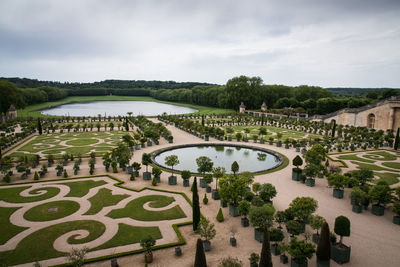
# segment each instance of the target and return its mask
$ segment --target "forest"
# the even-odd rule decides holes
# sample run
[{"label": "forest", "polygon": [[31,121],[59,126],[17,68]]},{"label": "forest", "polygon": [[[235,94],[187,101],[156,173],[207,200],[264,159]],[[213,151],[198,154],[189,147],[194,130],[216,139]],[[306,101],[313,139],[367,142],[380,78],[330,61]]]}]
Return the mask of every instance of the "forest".
[{"label": "forest", "polygon": [[229,108],[237,110],[242,101],[248,109],[259,109],[264,101],[269,109],[291,109],[295,112],[306,112],[310,115],[317,114],[326,114],[344,108],[355,108],[387,98],[393,95],[400,95],[400,90],[388,88],[379,89],[346,88],[333,88],[327,89],[316,86],[301,85],[295,87],[283,85],[265,85],[260,77],[239,76],[231,79],[224,85],[219,85],[206,83],[165,81],[108,80],[90,83],[65,83],[46,81],[41,81],[23,78],[0,78],[0,91],[2,96],[0,102],[0,113],[6,113],[10,104],[14,104],[17,108],[39,103],[58,100],[70,96],[94,96],[109,95],[132,96],[150,96],[159,100],[178,102],[222,108]]}]

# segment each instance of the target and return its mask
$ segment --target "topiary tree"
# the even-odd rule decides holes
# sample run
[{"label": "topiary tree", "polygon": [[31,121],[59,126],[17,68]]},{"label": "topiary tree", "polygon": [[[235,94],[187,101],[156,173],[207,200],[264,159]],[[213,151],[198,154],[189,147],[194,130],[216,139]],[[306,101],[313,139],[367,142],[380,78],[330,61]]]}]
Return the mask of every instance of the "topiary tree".
[{"label": "topiary tree", "polygon": [[221,208],[220,207],[216,218],[218,222],[223,222],[224,220],[224,218],[223,213]]},{"label": "topiary tree", "polygon": [[309,218],[313,212],[314,213],[318,206],[318,202],[314,199],[310,197],[296,197],[289,205],[289,206],[294,217],[298,219],[299,221],[304,222],[309,219]]},{"label": "topiary tree", "polygon": [[193,215],[193,231],[197,231],[200,220],[200,211],[199,200],[197,184],[197,179],[195,176],[192,188],[193,190],[192,200],[193,206],[192,217]]},{"label": "topiary tree", "polygon": [[284,238],[284,234],[282,230],[278,228],[271,228],[270,227],[269,232],[270,241],[275,242],[274,244],[277,248],[278,245],[278,242],[281,242]]},{"label": "topiary tree", "polygon": [[203,241],[199,238],[197,241],[196,247],[196,251],[195,258],[194,267],[207,267],[206,258],[204,251],[203,245]]},{"label": "topiary tree", "polygon": [[273,222],[273,216],[275,212],[275,211],[274,207],[270,204],[266,204],[260,207],[253,206],[250,208],[249,217],[251,222],[254,227],[258,228],[263,231],[267,231],[268,227],[272,226]]},{"label": "topiary tree", "polygon": [[238,176],[229,175],[224,177],[219,180],[219,193],[222,199],[223,200],[227,203],[233,206],[238,207],[239,203],[244,197],[247,191],[247,187],[246,180],[239,176]]},{"label": "topiary tree", "polygon": [[235,161],[234,161],[231,166],[231,170],[235,176],[239,171],[239,166],[237,162]]},{"label": "topiary tree", "polygon": [[342,175],[338,173],[332,173],[334,174],[330,174],[327,179],[330,185],[334,187],[332,188],[339,190],[343,190],[344,188],[348,183],[348,177],[344,175]]},{"label": "topiary tree", "polygon": [[206,240],[202,241],[204,242],[208,242],[214,238],[216,234],[216,230],[214,228],[214,224],[209,222],[209,220],[205,218],[201,218],[199,223],[198,228],[196,232],[197,233]]},{"label": "topiary tree", "polygon": [[293,237],[290,241],[288,250],[294,261],[298,264],[303,264],[307,262],[307,259],[311,259],[315,251],[315,246],[311,243],[309,243],[304,240],[297,241],[297,237]]},{"label": "topiary tree", "polygon": [[247,214],[248,215],[250,211],[251,205],[247,200],[243,200],[239,202],[238,209],[239,213],[245,218],[247,218]]},{"label": "topiary tree", "polygon": [[155,178],[159,178],[162,172],[162,170],[158,167],[156,166],[152,168],[152,174]]},{"label": "topiary tree", "polygon": [[170,155],[165,158],[165,163],[166,165],[171,167],[172,168],[171,175],[172,177],[173,175],[173,167],[178,164],[179,164],[179,160],[177,155]]},{"label": "topiary tree", "polygon": [[201,156],[196,159],[197,167],[198,165],[197,171],[203,175],[208,172],[211,172],[213,167],[213,163],[211,159],[209,157],[203,156]]},{"label": "topiary tree", "polygon": [[392,199],[391,190],[388,184],[384,182],[379,182],[379,183],[371,188],[368,195],[371,200],[371,201],[375,202],[377,206],[381,206],[382,204],[386,204],[390,202]]},{"label": "topiary tree", "polygon": [[299,165],[300,167],[303,163],[303,162],[302,158],[298,155],[296,155],[296,157],[292,160],[292,164],[297,167],[295,168],[298,169],[299,169]]},{"label": "topiary tree", "polygon": [[151,155],[146,153],[143,153],[142,156],[142,164],[146,166],[146,173],[148,173],[148,165],[152,162],[151,159]]},{"label": "topiary tree", "polygon": [[269,183],[264,183],[266,184],[262,184],[260,189],[259,194],[260,198],[265,202],[271,202],[271,199],[275,197],[277,193],[276,189],[273,185]]},{"label": "topiary tree", "polygon": [[350,198],[353,204],[353,205],[360,206],[363,204],[368,197],[368,194],[362,190],[358,187],[354,187],[351,192],[350,194]]},{"label": "topiary tree", "polygon": [[329,226],[327,222],[324,222],[322,226],[321,233],[318,244],[316,253],[317,259],[317,260],[324,261],[329,261],[331,257],[331,240]]},{"label": "topiary tree", "polygon": [[277,211],[275,214],[274,218],[276,223],[278,223],[278,228],[282,228],[281,224],[285,222],[285,217],[286,219],[285,212],[283,211]]},{"label": "topiary tree", "polygon": [[342,245],[343,236],[350,236],[350,221],[347,217],[343,216],[338,216],[335,220],[334,231],[336,234],[340,236],[339,244]]},{"label": "topiary tree", "polygon": [[252,189],[255,194],[258,195],[258,191],[259,192],[261,188],[261,184],[257,182],[254,182],[252,185]]},{"label": "topiary tree", "polygon": [[218,191],[218,180],[223,177],[224,177],[226,173],[226,169],[223,167],[216,167],[212,169],[212,174],[214,178],[215,176],[216,180],[216,186],[215,191]]},{"label": "topiary tree", "polygon": [[302,233],[303,229],[302,225],[297,221],[293,220],[289,220],[291,221],[286,222],[286,227],[287,231],[292,237],[295,236],[296,236]]},{"label": "topiary tree", "polygon": [[237,258],[233,258],[229,256],[229,257],[221,259],[218,264],[218,267],[242,267],[243,265],[243,263],[238,259]]},{"label": "topiary tree", "polygon": [[206,206],[208,204],[208,200],[207,195],[205,192],[203,199],[203,202]]},{"label": "topiary tree", "polygon": [[325,220],[322,216],[316,215],[312,215],[310,221],[310,225],[312,229],[316,230],[316,235],[320,236],[319,235],[319,231],[325,222]]}]

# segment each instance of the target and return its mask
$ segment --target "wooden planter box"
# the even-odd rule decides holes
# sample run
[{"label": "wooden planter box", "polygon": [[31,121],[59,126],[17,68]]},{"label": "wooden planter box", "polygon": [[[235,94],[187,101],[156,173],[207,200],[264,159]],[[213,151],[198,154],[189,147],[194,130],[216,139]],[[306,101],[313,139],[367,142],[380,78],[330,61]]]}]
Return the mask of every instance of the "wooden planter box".
[{"label": "wooden planter box", "polygon": [[356,213],[362,213],[363,208],[362,207],[361,205],[354,205],[356,204],[352,205],[352,211]]},{"label": "wooden planter box", "polygon": [[314,187],[315,185],[315,179],[306,179],[305,183],[307,186]]},{"label": "wooden planter box", "polygon": [[332,246],[332,252],[331,259],[340,264],[346,263],[350,261],[351,247],[342,248],[337,245],[333,245],[335,246]]},{"label": "wooden planter box", "polygon": [[168,184],[171,185],[176,185],[177,183],[177,177],[175,176],[169,176],[168,179]]},{"label": "wooden planter box", "polygon": [[302,171],[303,170],[299,169],[298,168],[299,172],[295,171],[296,169],[297,168],[293,168],[292,171],[292,180],[297,181],[301,180],[300,179],[301,173],[302,175]]},{"label": "wooden planter box", "polygon": [[227,203],[221,199],[220,202],[221,207],[227,207]]},{"label": "wooden planter box", "polygon": [[261,243],[263,242],[263,232],[260,230],[256,228],[254,230],[254,236],[255,240],[256,240]]},{"label": "wooden planter box", "polygon": [[308,265],[308,261],[304,262],[305,263],[300,263],[296,262],[292,257],[291,259],[291,267],[307,267]]},{"label": "wooden planter box", "polygon": [[143,180],[151,180],[151,173],[149,172],[143,172]]},{"label": "wooden planter box", "polygon": [[183,186],[185,187],[189,187],[190,183],[191,182],[187,179],[188,180],[183,180]]},{"label": "wooden planter box", "polygon": [[203,247],[206,252],[211,250],[211,242],[209,241],[203,241]]},{"label": "wooden planter box", "polygon": [[218,190],[212,190],[212,199],[217,200],[221,199],[220,198],[220,196]]},{"label": "wooden planter box", "polygon": [[372,205],[372,209],[371,211],[374,215],[378,216],[382,216],[384,215],[385,207],[378,205]]},{"label": "wooden planter box", "polygon": [[396,215],[394,216],[393,217],[393,223],[399,225],[400,225],[400,216]]},{"label": "wooden planter box", "polygon": [[230,205],[229,206],[229,214],[234,217],[236,217],[240,215],[236,206]]},{"label": "wooden planter box", "polygon": [[344,195],[344,190],[340,189],[333,189],[333,197],[340,199],[342,199]]},{"label": "wooden planter box", "polygon": [[249,219],[246,217],[242,217],[241,220],[241,225],[244,227],[248,227],[249,225]]},{"label": "wooden planter box", "polygon": [[200,187],[202,188],[206,188],[207,184],[204,179],[205,178],[200,178],[199,182],[200,180]]}]

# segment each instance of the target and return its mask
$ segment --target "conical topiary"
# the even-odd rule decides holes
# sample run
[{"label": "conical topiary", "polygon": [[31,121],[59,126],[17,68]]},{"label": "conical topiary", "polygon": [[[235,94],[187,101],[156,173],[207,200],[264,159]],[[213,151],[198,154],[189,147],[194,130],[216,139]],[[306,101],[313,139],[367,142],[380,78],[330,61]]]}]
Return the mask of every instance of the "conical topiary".
[{"label": "conical topiary", "polygon": [[194,267],[207,267],[206,259],[203,246],[203,241],[199,238],[197,241],[197,243],[195,259]]},{"label": "conical topiary", "polygon": [[193,213],[192,211],[193,217],[193,230],[196,231],[198,227],[200,219],[200,212],[199,199],[197,185],[197,179],[195,176],[193,184],[193,195],[192,199],[193,207]]},{"label": "conical topiary", "polygon": [[325,261],[329,261],[331,257],[331,243],[330,232],[328,223],[324,222],[323,226],[322,226],[318,244],[316,254],[318,260]]},{"label": "conical topiary", "polygon": [[219,211],[216,218],[218,222],[223,222],[224,220],[224,218],[223,213],[221,208],[219,208]]}]

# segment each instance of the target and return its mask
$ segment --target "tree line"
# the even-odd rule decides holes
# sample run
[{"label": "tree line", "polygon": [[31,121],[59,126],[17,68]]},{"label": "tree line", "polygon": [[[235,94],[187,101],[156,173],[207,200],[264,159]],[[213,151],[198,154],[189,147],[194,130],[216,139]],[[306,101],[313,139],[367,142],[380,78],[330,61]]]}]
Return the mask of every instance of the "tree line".
[{"label": "tree line", "polygon": [[237,110],[242,101],[248,109],[259,109],[264,101],[269,109],[286,109],[291,108],[295,112],[306,112],[311,115],[316,114],[326,114],[344,108],[357,108],[394,95],[400,95],[400,90],[391,89],[369,90],[356,96],[347,96],[343,94],[336,94],[329,90],[316,86],[303,85],[295,87],[283,85],[265,85],[260,77],[239,76],[231,79],[224,85],[218,85],[192,82],[182,83],[171,81],[132,81],[112,80],[90,83],[66,83],[39,81],[30,79],[10,78],[0,78],[0,89],[3,96],[1,100],[1,112],[5,113],[12,103],[18,108],[30,105],[50,101],[55,101],[70,96],[102,96],[109,95],[132,96],[150,96],[159,100],[170,101]]}]

